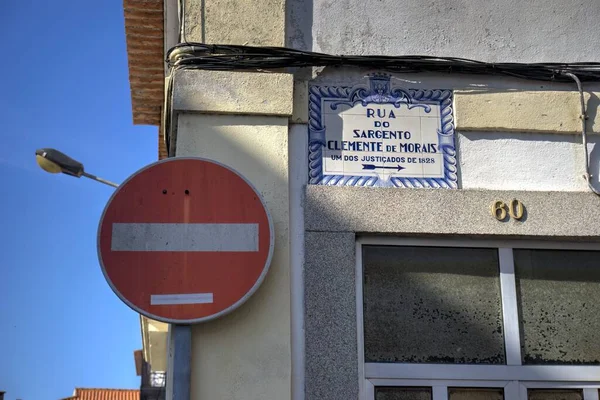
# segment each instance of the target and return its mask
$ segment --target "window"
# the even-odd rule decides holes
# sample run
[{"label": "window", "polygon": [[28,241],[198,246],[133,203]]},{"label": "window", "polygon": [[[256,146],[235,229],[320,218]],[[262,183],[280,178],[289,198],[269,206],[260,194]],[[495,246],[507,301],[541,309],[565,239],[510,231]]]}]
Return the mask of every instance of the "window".
[{"label": "window", "polygon": [[431,388],[407,387],[380,387],[375,390],[375,400],[430,400],[432,396],[432,392]]},{"label": "window", "polygon": [[522,364],[600,365],[600,312],[600,307],[598,303],[600,292],[600,252],[583,251],[514,249],[515,273],[520,320]]},{"label": "window", "polygon": [[362,238],[357,245],[357,284],[359,365],[362,399],[367,400],[555,400],[598,400],[600,385],[600,288],[600,245],[577,243],[492,242],[488,241],[422,240],[382,238],[378,239]]},{"label": "window", "polygon": [[505,364],[501,308],[500,281],[497,250],[483,248],[415,247],[364,246],[363,251],[364,342],[366,362],[470,363]]}]

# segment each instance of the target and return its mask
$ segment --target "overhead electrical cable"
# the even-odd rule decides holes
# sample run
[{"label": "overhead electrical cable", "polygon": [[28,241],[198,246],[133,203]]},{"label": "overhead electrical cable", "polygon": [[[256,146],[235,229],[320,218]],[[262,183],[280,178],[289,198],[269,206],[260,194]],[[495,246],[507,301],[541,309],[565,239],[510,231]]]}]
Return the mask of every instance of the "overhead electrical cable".
[{"label": "overhead electrical cable", "polygon": [[[589,171],[586,124],[587,115],[583,95],[582,82],[600,82],[600,62],[555,63],[523,63],[501,62],[493,63],[463,58],[414,55],[393,56],[371,55],[333,55],[281,47],[272,47],[195,43],[185,42],[174,46],[166,53],[166,61],[170,71],[166,90],[164,115],[165,127],[164,138],[169,154],[174,147],[169,133],[172,131],[171,102],[173,78],[177,70],[192,69],[218,71],[246,71],[279,72],[285,68],[330,67],[350,67],[374,69],[396,73],[433,73],[501,76],[529,80],[568,83],[576,83],[581,102],[582,137],[585,155],[585,178],[591,190],[596,194],[600,194],[592,185],[592,176]],[[180,4],[180,21],[184,19],[184,4]],[[185,35],[183,24],[179,38]]]},{"label": "overhead electrical cable", "polygon": [[583,82],[596,81],[600,82],[600,63],[592,62],[566,63],[510,63],[506,62],[492,63],[462,58],[411,55],[397,56],[365,55],[332,55],[280,47],[264,47],[194,43],[181,43],[171,48],[167,53],[166,61],[171,69],[194,69],[228,71],[274,71],[286,68],[324,67],[343,67],[375,68],[397,73],[414,73],[418,72],[497,75],[532,80],[562,82],[574,82],[566,73],[574,74]]}]

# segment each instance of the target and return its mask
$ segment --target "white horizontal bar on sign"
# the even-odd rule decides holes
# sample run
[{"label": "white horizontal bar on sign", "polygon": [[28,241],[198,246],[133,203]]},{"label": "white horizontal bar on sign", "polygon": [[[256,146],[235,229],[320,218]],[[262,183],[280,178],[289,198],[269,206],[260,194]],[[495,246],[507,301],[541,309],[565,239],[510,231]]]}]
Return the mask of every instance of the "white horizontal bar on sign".
[{"label": "white horizontal bar on sign", "polygon": [[258,252],[259,228],[257,223],[228,223],[211,224],[177,223],[113,223],[112,230],[111,251],[164,251],[187,252]]},{"label": "white horizontal bar on sign", "polygon": [[208,304],[213,303],[213,293],[194,293],[190,294],[175,294],[155,295],[151,295],[151,305],[174,305],[197,304]]}]

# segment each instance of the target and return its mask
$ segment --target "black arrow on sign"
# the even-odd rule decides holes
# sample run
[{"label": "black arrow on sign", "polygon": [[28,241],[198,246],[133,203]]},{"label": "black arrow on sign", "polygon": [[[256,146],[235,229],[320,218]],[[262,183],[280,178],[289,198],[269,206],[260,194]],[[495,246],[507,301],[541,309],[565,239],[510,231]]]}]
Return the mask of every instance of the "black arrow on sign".
[{"label": "black arrow on sign", "polygon": [[367,170],[384,169],[393,169],[399,171],[406,168],[400,165],[394,166],[380,166],[372,164],[363,164],[363,170]]}]

